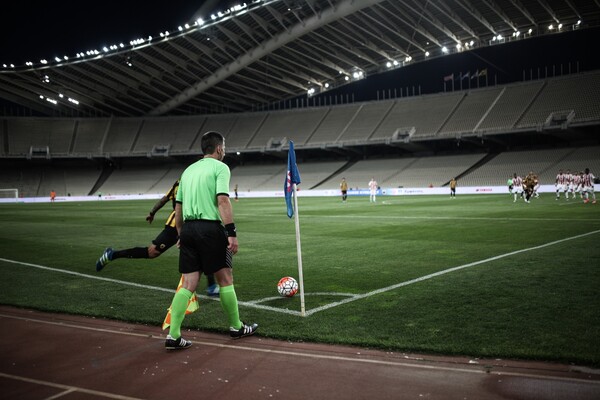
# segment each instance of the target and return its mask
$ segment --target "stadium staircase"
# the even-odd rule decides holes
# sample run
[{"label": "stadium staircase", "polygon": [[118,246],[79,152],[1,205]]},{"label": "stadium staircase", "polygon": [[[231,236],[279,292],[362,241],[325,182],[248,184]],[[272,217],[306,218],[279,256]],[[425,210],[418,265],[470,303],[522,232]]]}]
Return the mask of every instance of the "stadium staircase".
[{"label": "stadium staircase", "polygon": [[[456,181],[476,170],[490,161],[496,157],[501,153],[497,152],[492,152],[494,153],[489,153],[460,174],[455,177]],[[448,181],[441,186],[445,187],[449,185],[450,181]]]},{"label": "stadium staircase", "polygon": [[115,167],[111,164],[107,163],[108,164],[105,164],[101,173],[96,182],[93,186],[91,190],[89,191],[88,196],[90,196],[94,194],[100,190],[100,189],[106,181],[111,175]]},{"label": "stadium staircase", "polygon": [[308,189],[310,190],[318,188],[321,185],[325,183],[342,172],[346,170],[358,162],[358,160],[351,160],[347,162],[342,166],[333,172],[327,177],[311,187]]}]

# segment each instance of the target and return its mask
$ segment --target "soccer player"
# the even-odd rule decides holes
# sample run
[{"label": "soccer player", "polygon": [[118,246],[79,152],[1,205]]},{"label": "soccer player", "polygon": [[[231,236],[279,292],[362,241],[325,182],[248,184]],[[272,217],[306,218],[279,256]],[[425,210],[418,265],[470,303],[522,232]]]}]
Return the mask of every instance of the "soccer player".
[{"label": "soccer player", "polygon": [[457,182],[455,178],[453,177],[450,182],[450,194],[451,198],[455,198],[456,196],[456,188]]},{"label": "soccer player", "polygon": [[530,199],[532,196],[534,192],[534,188],[536,184],[536,180],[535,176],[532,171],[530,171],[523,181],[525,200],[526,203],[530,203]]},{"label": "soccer player", "polygon": [[512,194],[513,192],[513,178],[511,177],[509,177],[507,181],[507,185],[509,192],[509,194]]},{"label": "soccer player", "polygon": [[590,172],[589,168],[586,168],[583,177],[583,181],[582,185],[583,187],[582,192],[585,196],[584,203],[588,203],[590,200],[590,193],[592,196],[592,204],[596,204],[596,198],[595,194],[594,187],[595,176]]},{"label": "soccer player", "polygon": [[378,186],[377,182],[373,176],[372,178],[368,184],[370,191],[370,202],[376,202],[376,197]]},{"label": "soccer player", "polygon": [[569,199],[568,194],[568,180],[567,175],[563,173],[562,169],[560,169],[556,177],[555,183],[556,193],[556,200],[559,200],[561,191],[565,193],[565,199],[567,200]]},{"label": "soccer player", "polygon": [[583,176],[583,172],[579,171],[581,172],[576,172],[573,176],[573,182],[572,197],[575,199],[578,193],[581,199],[583,199],[582,188]]},{"label": "soccer player", "polygon": [[232,207],[229,197],[230,169],[223,161],[225,154],[225,140],[219,132],[209,131],[202,136],[201,145],[204,158],[190,165],[183,173],[180,179],[180,186],[176,196],[176,226],[179,236],[180,255],[179,260],[179,270],[183,275],[183,285],[174,295],[171,305],[171,320],[170,329],[164,345],[167,350],[172,350],[189,348],[193,343],[181,337],[181,325],[184,319],[187,306],[196,288],[202,273],[213,273],[220,287],[220,300],[223,310],[229,321],[231,338],[240,338],[254,334],[258,328],[257,324],[246,324],[240,320],[237,297],[233,283],[233,256],[238,252],[238,242]]},{"label": "soccer player", "polygon": [[51,202],[54,202],[56,197],[56,192],[53,190],[51,190],[50,194],[50,198]]},{"label": "soccer player", "polygon": [[513,203],[517,201],[517,195],[523,197],[523,179],[516,173],[514,173],[513,178],[513,191],[514,199]]},{"label": "soccer player", "polygon": [[347,199],[348,184],[347,183],[344,177],[342,180],[340,184],[340,187],[342,195],[342,199],[343,203],[345,203]]},{"label": "soccer player", "polygon": [[[172,202],[173,210],[167,219],[164,228],[148,247],[135,247],[122,250],[118,250],[108,247],[96,262],[96,270],[99,272],[111,261],[121,258],[137,259],[142,258],[153,259],[158,257],[170,248],[177,243],[178,237],[175,222],[175,198],[179,185],[179,180],[177,180],[170,189],[152,208],[146,218],[149,223],[153,222],[155,214],[165,205],[170,201]],[[207,275],[208,284],[207,293],[210,297],[219,295],[219,288],[212,275]]]}]

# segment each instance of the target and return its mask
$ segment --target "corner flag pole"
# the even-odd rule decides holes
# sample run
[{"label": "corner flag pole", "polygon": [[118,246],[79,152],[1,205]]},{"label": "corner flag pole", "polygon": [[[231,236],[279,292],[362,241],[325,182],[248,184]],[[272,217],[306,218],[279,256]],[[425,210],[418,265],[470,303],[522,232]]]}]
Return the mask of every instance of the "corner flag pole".
[{"label": "corner flag pole", "polygon": [[300,292],[301,308],[301,316],[304,317],[305,315],[305,307],[304,290],[303,277],[302,256],[300,234],[299,215],[298,211],[297,190],[297,186],[295,182],[293,185],[293,190],[295,217],[295,224],[296,242],[297,248],[298,268],[299,288]]}]

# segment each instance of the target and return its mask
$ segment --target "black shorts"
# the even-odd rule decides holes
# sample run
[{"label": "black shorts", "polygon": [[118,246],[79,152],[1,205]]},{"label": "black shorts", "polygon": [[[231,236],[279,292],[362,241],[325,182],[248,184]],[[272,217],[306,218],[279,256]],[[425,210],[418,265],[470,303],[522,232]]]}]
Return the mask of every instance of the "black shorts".
[{"label": "black shorts", "polygon": [[232,268],[232,256],[231,251],[227,249],[228,245],[228,240],[225,229],[219,221],[197,220],[186,221],[181,228],[180,237],[180,246],[179,269],[179,273],[190,273],[198,271],[208,274],[212,274],[225,267]]},{"label": "black shorts", "polygon": [[177,232],[176,228],[166,225],[163,230],[152,242],[160,253],[162,253],[170,248],[176,244],[178,239],[177,236]]}]

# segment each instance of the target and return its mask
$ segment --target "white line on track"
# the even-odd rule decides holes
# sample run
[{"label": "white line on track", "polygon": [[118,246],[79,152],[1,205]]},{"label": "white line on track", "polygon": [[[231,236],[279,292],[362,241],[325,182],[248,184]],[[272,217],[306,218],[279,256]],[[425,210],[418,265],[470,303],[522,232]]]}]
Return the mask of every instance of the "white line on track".
[{"label": "white line on track", "polygon": [[[404,282],[399,283],[362,294],[336,293],[317,293],[320,295],[336,295],[345,296],[348,298],[335,302],[331,303],[306,311],[306,317],[322,311],[358,300],[366,298],[382,293],[440,276],[449,273],[479,265],[515,255],[548,247],[568,241],[573,240],[600,233],[600,229],[590,232],[557,240],[540,245],[519,250],[507,253],[455,267],[450,268]],[[160,291],[171,293],[175,293],[175,290],[108,278],[65,270],[43,266],[35,264],[0,258],[0,260],[9,263],[26,266],[93,279],[111,282],[119,284]],[[301,311],[291,310],[263,305],[258,303],[270,300],[271,298],[259,299],[252,301],[239,301],[238,304],[249,307],[292,315],[301,316]],[[197,295],[198,297],[209,300],[218,301],[218,299],[202,295]]]},{"label": "white line on track", "polygon": [[[375,365],[386,365],[396,367],[403,367],[443,371],[461,372],[475,374],[490,374],[508,376],[513,376],[573,382],[581,382],[600,386],[600,381],[566,377],[547,376],[517,372],[491,370],[477,366],[466,368],[451,366],[434,365],[430,363],[416,363],[388,360],[381,360],[366,358],[359,358],[318,353],[306,353],[298,351],[261,348],[212,342],[194,339],[194,343],[199,345],[261,353],[275,354],[287,356],[325,360],[332,360],[344,362],[354,362]],[[160,340],[164,340],[166,338],[150,333],[137,333],[119,329],[98,328],[70,323],[51,321],[30,317],[26,317],[4,314],[0,314],[0,318],[10,318],[24,321],[57,326],[76,329],[82,329],[92,331]],[[0,373],[0,377],[4,377],[34,383],[44,384],[59,388],[66,389],[74,387],[12,375]],[[132,399],[134,398],[116,395],[109,393],[99,392],[78,388],[74,389],[87,393],[92,393],[115,399]]]},{"label": "white line on track", "polygon": [[[76,392],[88,394],[94,396],[120,400],[142,400],[137,398],[99,391],[86,389],[78,387],[54,383],[52,382],[8,374],[0,372],[0,378],[10,379],[33,384],[42,385],[64,390],[64,391],[48,398],[45,400],[55,399]],[[31,320],[35,322],[40,322],[35,320]]]},{"label": "white line on track", "polygon": [[[460,372],[478,374],[491,374],[507,376],[529,377],[539,379],[546,379],[562,381],[579,382],[596,385],[600,385],[600,381],[566,377],[547,376],[515,372],[490,370],[485,368],[466,368],[428,364],[364,358],[358,358],[315,353],[308,353],[297,351],[260,348],[211,342],[194,339],[194,343],[198,345],[245,351],[290,356],[294,357],[341,361],[342,362],[354,362],[375,365],[382,365],[444,371]],[[125,331],[91,327],[72,323],[57,322],[34,318],[0,314],[0,318],[8,318],[31,322],[92,331],[160,340],[164,340],[164,337],[146,333],[138,333]],[[56,384],[0,373],[0,376],[35,383],[40,383],[60,388],[72,388],[69,386]],[[97,392],[111,398],[122,399],[132,399],[124,396],[116,397],[112,394]],[[89,393],[93,391],[81,390]]]}]

